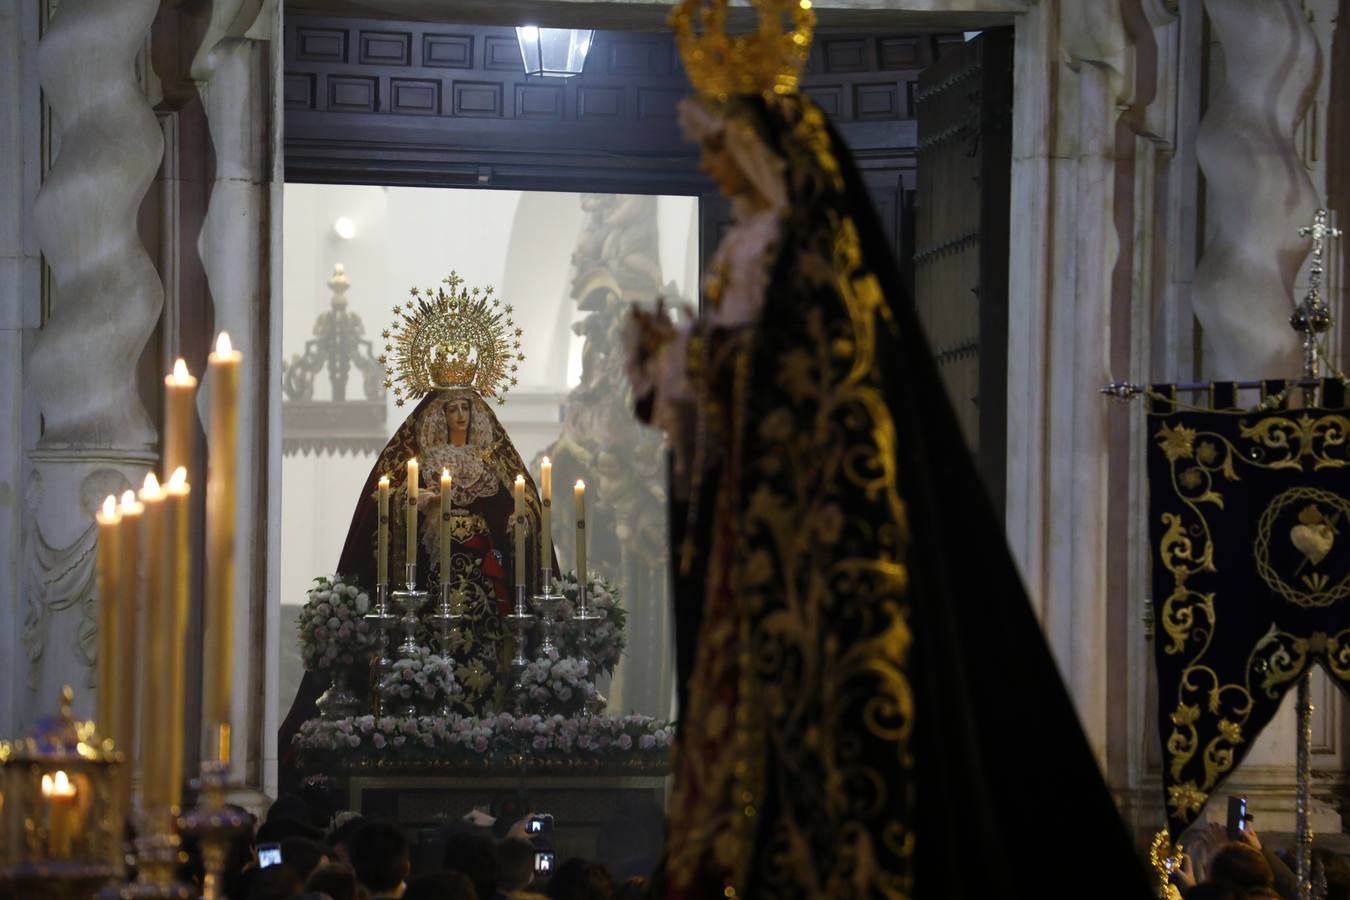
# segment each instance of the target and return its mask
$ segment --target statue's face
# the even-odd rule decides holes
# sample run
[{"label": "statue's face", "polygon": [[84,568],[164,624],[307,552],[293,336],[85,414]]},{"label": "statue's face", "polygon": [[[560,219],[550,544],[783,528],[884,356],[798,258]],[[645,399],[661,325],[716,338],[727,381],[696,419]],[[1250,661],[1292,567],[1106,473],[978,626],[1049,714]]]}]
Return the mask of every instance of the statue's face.
[{"label": "statue's face", "polygon": [[466,398],[460,397],[450,401],[446,408],[446,415],[449,432],[450,441],[452,445],[460,446],[466,443],[470,421],[471,411],[470,401]]},{"label": "statue's face", "polygon": [[714,181],[722,193],[729,198],[754,198],[758,195],[750,181],[725,147],[725,131],[718,131],[702,139],[702,155],[699,169]]}]

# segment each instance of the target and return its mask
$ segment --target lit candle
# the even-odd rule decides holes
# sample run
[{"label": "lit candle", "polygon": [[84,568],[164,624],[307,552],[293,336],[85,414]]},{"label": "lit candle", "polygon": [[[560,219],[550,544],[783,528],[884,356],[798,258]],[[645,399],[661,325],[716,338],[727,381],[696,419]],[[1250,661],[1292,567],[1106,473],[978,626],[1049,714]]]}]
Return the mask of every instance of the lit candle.
[{"label": "lit candle", "polygon": [[58,858],[69,858],[72,854],[73,838],[76,830],[78,809],[77,789],[64,770],[58,770],[55,775],[43,774],[41,781],[41,791],[48,806],[49,828],[49,849],[51,856]]},{"label": "lit candle", "polygon": [[419,464],[416,458],[411,458],[407,464],[406,494],[407,498],[405,563],[413,566],[417,560],[417,500],[419,489]]},{"label": "lit candle", "polygon": [[576,520],[576,561],[577,583],[582,586],[587,585],[587,569],[585,515],[585,488],[584,481],[578,480],[575,484],[574,489]]},{"label": "lit candle", "polygon": [[525,565],[525,534],[526,530],[525,507],[525,476],[517,474],[513,485],[514,495],[514,563],[515,585],[520,586],[526,584]]},{"label": "lit candle", "polygon": [[140,658],[138,598],[140,587],[139,573],[141,521],[144,507],[137,499],[134,491],[128,490],[122,495],[120,504],[119,547],[121,562],[119,569],[119,607],[117,612],[118,676],[117,697],[112,735],[126,760],[118,780],[117,809],[122,816],[130,809],[133,761],[138,758],[133,746],[136,736],[137,665]]},{"label": "lit candle", "polygon": [[165,531],[168,543],[165,589],[169,665],[164,702],[160,710],[160,727],[167,735],[170,743],[163,771],[158,774],[166,780],[167,806],[173,810],[180,806],[183,777],[185,719],[186,633],[191,562],[189,546],[189,502],[190,488],[185,467],[175,469],[165,488]]},{"label": "lit candle", "polygon": [[96,514],[97,530],[96,552],[99,644],[97,664],[98,692],[97,726],[101,735],[113,736],[117,717],[117,697],[120,681],[118,647],[119,592],[119,525],[121,518],[117,497],[109,494]]},{"label": "lit candle", "polygon": [[230,732],[232,692],[235,555],[235,523],[238,399],[242,354],[233,350],[228,334],[222,331],[208,360],[211,390],[208,453],[206,606],[205,628],[206,646],[205,711],[207,733],[213,746],[206,748],[221,763],[230,762]]},{"label": "lit candle", "polygon": [[[551,530],[552,474],[552,463],[546,455],[541,462],[541,527],[539,564],[542,570],[546,570],[551,578],[553,550],[553,542]],[[546,586],[541,584],[540,591],[544,591]]]},{"label": "lit candle", "polygon": [[[140,496],[144,511],[142,521],[144,544],[146,551],[146,577],[142,595],[146,618],[145,633],[147,643],[141,695],[141,747],[140,762],[141,808],[150,817],[162,816],[167,806],[165,784],[162,779],[169,746],[168,726],[162,719],[165,686],[168,682],[170,662],[164,563],[167,549],[165,542],[165,493],[152,471],[146,477]],[[147,828],[154,831],[154,826],[147,822]]]},{"label": "lit candle", "polygon": [[390,480],[388,476],[381,476],[378,482],[377,497],[378,526],[377,537],[377,585],[388,585],[389,518]]},{"label": "lit candle", "polygon": [[443,468],[440,478],[440,577],[442,584],[448,584],[451,564],[451,511],[452,477],[449,472],[448,468]]},{"label": "lit candle", "polygon": [[172,373],[165,378],[166,391],[165,398],[165,426],[163,448],[163,472],[167,478],[177,467],[190,465],[192,425],[194,412],[193,399],[198,380],[190,374],[184,360],[180,358],[175,361]]}]

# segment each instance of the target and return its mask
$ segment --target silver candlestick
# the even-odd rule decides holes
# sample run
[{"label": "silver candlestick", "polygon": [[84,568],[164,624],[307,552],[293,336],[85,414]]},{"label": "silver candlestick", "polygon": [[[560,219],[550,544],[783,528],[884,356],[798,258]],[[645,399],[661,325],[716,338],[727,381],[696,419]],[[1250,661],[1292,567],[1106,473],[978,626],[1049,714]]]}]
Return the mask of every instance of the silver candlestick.
[{"label": "silver candlestick", "polygon": [[401,621],[404,633],[403,642],[397,647],[403,658],[410,658],[419,653],[422,649],[416,640],[416,630],[419,623],[418,614],[429,598],[428,592],[416,590],[416,562],[406,564],[406,583],[404,589],[392,592],[392,602],[404,612]]},{"label": "silver candlestick", "polygon": [[514,629],[514,654],[510,663],[513,677],[512,692],[518,708],[521,704],[524,687],[522,680],[523,674],[530,661],[526,655],[527,633],[534,623],[534,615],[529,612],[526,601],[526,585],[519,584],[515,586],[515,601],[512,613],[505,617],[507,624]]},{"label": "silver candlestick", "polygon": [[544,567],[540,583],[541,593],[535,595],[532,599],[533,604],[538,612],[540,624],[540,643],[537,655],[546,656],[558,649],[554,640],[558,608],[564,596],[552,593],[551,569]]},{"label": "silver candlestick", "polygon": [[389,585],[385,583],[377,586],[375,607],[363,618],[376,633],[376,654],[372,660],[370,677],[371,685],[372,713],[377,716],[382,715],[382,698],[378,688],[392,667],[393,661],[389,654],[390,642],[390,633],[398,626],[399,618],[391,613],[389,599]]},{"label": "silver candlestick", "polygon": [[583,661],[587,662],[587,673],[595,690],[594,697],[589,699],[583,706],[583,713],[589,714],[593,705],[602,708],[607,701],[598,691],[598,675],[594,661],[591,656],[590,649],[591,628],[604,619],[604,615],[592,609],[589,603],[588,585],[579,585],[577,603],[571,618],[571,623],[576,630],[579,650]]},{"label": "silver candlestick", "polygon": [[[453,672],[454,664],[451,649],[454,633],[464,617],[464,595],[462,589],[457,589],[449,583],[448,573],[444,573],[435,609],[427,618],[429,625],[435,629],[440,639],[442,656]],[[447,691],[442,699],[441,713],[448,716],[452,712],[451,696]]]}]

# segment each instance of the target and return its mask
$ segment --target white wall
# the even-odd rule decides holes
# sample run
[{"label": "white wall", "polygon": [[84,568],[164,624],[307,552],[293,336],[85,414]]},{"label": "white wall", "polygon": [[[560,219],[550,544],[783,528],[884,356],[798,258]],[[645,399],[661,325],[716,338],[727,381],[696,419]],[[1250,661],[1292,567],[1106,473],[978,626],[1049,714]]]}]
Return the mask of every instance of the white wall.
[{"label": "white wall", "polygon": [[[571,256],[584,222],[579,194],[569,193],[335,185],[287,184],[285,193],[284,234],[283,358],[289,360],[301,351],[318,315],[329,307],[330,292],[326,284],[336,263],[345,265],[350,310],[361,317],[367,336],[375,339],[391,319],[392,306],[406,299],[411,286],[433,287],[454,269],[472,286],[494,286],[525,333],[520,383],[496,411],[526,462],[556,438],[566,392],[579,379],[581,342],[570,327],[580,317],[570,296]],[[282,465],[281,597],[282,715],[290,705],[300,673],[293,623],[295,611],[314,576],[333,572],[358,495],[375,455],[340,456],[287,456]],[[694,296],[698,272],[698,201],[690,197],[661,197],[657,205],[664,282],[674,282],[682,296]],[[391,435],[412,407],[396,407],[390,395],[385,436]],[[333,224],[342,215],[352,220],[357,231],[349,241],[338,237]],[[316,378],[315,400],[331,398],[325,375]],[[359,377],[348,380],[348,399],[362,396]]]}]

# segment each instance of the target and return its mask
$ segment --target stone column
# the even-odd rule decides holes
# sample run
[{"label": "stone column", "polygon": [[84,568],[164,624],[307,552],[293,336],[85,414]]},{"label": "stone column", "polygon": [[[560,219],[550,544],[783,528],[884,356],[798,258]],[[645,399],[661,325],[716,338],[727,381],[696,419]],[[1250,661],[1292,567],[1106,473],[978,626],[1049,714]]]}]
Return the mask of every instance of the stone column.
[{"label": "stone column", "polygon": [[[161,161],[162,143],[160,128],[137,79],[135,63],[159,4],[157,0],[63,0],[46,28],[37,52],[42,91],[50,105],[61,145],[32,210],[37,237],[52,275],[49,309],[31,350],[23,384],[35,396],[43,425],[25,485],[25,617],[22,640],[29,661],[28,682],[43,703],[56,696],[59,685],[93,664],[96,629],[93,580],[94,510],[103,497],[138,483],[155,458],[157,435],[138,394],[135,368],[160,315],[162,284],[138,234],[137,214]],[[76,704],[83,713],[92,710],[92,695],[83,690]]]},{"label": "stone column", "polygon": [[1212,74],[1208,108],[1201,122],[1197,145],[1198,162],[1207,182],[1206,237],[1192,293],[1195,313],[1205,331],[1210,356],[1207,375],[1216,379],[1233,380],[1298,376],[1302,357],[1288,325],[1295,278],[1309,246],[1296,232],[1310,221],[1318,199],[1295,147],[1295,131],[1307,112],[1320,77],[1321,57],[1316,39],[1299,0],[1205,0],[1204,6],[1223,61],[1222,70]]},{"label": "stone column", "polygon": [[0,684],[0,735],[7,737],[19,733],[26,722],[28,691],[27,662],[20,636],[25,613],[22,544],[25,452],[36,439],[38,417],[30,396],[23,390],[24,346],[32,341],[39,327],[42,271],[37,241],[28,213],[39,186],[42,128],[36,57],[39,28],[38,4],[9,3],[0,8],[0,102],[0,158],[6,161],[0,172],[0,194],[9,201],[0,206],[0,599]]},{"label": "stone column", "polygon": [[209,28],[192,64],[192,78],[198,83],[215,151],[215,175],[198,244],[214,308],[214,331],[227,330],[245,361],[240,382],[236,547],[235,645],[233,726],[236,780],[256,792],[274,791],[275,759],[279,571],[275,551],[279,544],[278,492],[268,489],[279,482],[281,429],[279,400],[280,344],[280,116],[274,74],[279,64],[280,7],[274,0],[213,0]]}]

